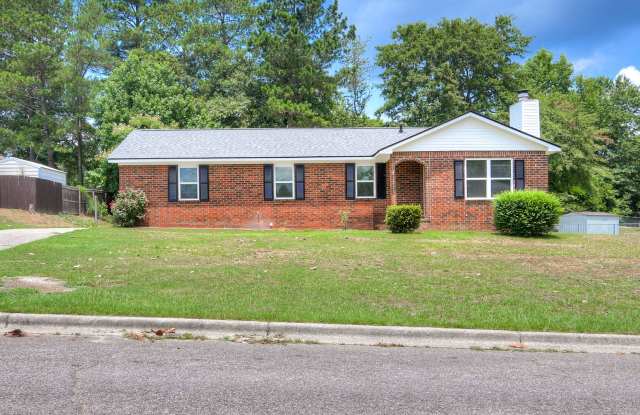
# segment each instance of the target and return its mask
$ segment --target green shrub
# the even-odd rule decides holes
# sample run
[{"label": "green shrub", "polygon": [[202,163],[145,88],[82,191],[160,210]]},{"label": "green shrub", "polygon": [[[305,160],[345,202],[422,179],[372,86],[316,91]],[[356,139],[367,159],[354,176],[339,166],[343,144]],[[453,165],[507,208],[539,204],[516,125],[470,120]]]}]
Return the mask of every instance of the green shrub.
[{"label": "green shrub", "polygon": [[395,205],[387,207],[386,212],[385,222],[389,229],[394,233],[405,233],[414,231],[419,227],[422,216],[422,211],[421,206],[416,204],[417,205]]},{"label": "green shrub", "polygon": [[109,216],[109,211],[106,203],[102,201],[98,201],[97,200],[95,204],[90,196],[87,200],[87,216],[93,216],[96,209],[97,210],[99,218],[104,218]]},{"label": "green shrub", "polygon": [[499,194],[494,201],[494,223],[498,231],[506,234],[524,236],[537,236],[546,234],[551,231],[558,222],[559,218],[562,213],[562,208],[560,200],[554,195],[541,191],[512,191]]},{"label": "green shrub", "polygon": [[147,199],[145,193],[141,190],[127,189],[123,192],[119,192],[115,200],[112,205],[112,212],[114,224],[125,227],[130,227],[138,225],[144,218],[147,204]]}]

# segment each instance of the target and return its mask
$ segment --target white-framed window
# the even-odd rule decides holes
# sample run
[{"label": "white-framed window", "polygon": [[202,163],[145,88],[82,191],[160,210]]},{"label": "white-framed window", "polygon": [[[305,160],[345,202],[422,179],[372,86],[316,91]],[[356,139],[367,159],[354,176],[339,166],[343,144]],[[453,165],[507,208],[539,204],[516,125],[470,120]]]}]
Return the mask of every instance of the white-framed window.
[{"label": "white-framed window", "polygon": [[295,195],[294,174],[294,165],[274,165],[274,195],[275,199],[294,199]]},{"label": "white-framed window", "polygon": [[186,165],[182,165],[178,167],[178,193],[179,200],[199,200],[199,170],[198,166]]},{"label": "white-framed window", "polygon": [[513,190],[513,159],[465,159],[465,195],[466,199],[477,200],[492,199],[501,192]]},{"label": "white-framed window", "polygon": [[356,165],[356,198],[374,198],[376,189],[375,188],[375,165]]}]

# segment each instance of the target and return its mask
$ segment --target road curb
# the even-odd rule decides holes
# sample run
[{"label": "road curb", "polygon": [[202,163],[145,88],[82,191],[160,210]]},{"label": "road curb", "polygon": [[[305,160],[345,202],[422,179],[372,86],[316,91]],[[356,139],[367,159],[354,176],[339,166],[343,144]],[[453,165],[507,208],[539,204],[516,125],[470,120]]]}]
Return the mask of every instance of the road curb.
[{"label": "road curb", "polygon": [[631,335],[542,332],[526,332],[495,330],[455,329],[420,327],[380,326],[249,321],[132,317],[0,313],[0,321],[6,329],[20,328],[31,333],[41,334],[121,335],[125,331],[144,330],[173,327],[180,333],[190,333],[216,339],[238,336],[261,338],[277,338],[286,341],[313,342],[334,344],[467,348],[492,349],[516,349],[614,353],[640,353],[640,336]]}]

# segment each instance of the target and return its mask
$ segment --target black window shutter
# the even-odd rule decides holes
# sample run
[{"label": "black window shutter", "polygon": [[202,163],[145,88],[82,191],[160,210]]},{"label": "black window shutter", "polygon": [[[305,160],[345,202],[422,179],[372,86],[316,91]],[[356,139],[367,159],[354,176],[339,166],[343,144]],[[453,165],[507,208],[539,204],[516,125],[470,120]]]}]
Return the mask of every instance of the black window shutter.
[{"label": "black window shutter", "polygon": [[273,190],[273,165],[267,164],[264,167],[264,200],[270,201],[274,199]]},{"label": "black window shutter", "polygon": [[454,198],[464,198],[464,160],[454,160]]},{"label": "black window shutter", "polygon": [[200,201],[209,201],[209,165],[199,165],[199,190],[200,194],[199,197]]},{"label": "black window shutter", "polygon": [[168,202],[176,202],[178,199],[178,173],[177,166],[169,166],[168,171]]},{"label": "black window shutter", "polygon": [[379,199],[386,199],[386,187],[387,183],[386,176],[386,163],[376,163],[376,197]]},{"label": "black window shutter", "polygon": [[294,166],[295,188],[295,200],[304,200],[305,196],[304,191],[305,193],[305,173],[304,164],[297,164]]},{"label": "black window shutter", "polygon": [[525,189],[525,165],[524,160],[514,160],[514,189],[521,190]]},{"label": "black window shutter", "polygon": [[355,199],[355,164],[351,163],[347,163],[345,166],[345,191],[346,199]]}]

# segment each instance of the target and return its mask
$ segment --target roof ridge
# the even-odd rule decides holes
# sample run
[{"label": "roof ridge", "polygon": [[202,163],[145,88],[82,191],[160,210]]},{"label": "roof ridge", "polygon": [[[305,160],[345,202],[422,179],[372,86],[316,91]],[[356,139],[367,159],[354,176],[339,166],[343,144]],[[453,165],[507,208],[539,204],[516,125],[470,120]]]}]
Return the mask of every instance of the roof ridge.
[{"label": "roof ridge", "polygon": [[[220,128],[168,128],[146,129],[135,129],[132,131],[208,131],[237,130],[241,131],[252,130],[359,130],[375,129],[382,130],[396,130],[400,127],[224,127]],[[403,129],[425,129],[430,127],[413,127],[403,126]]]}]

